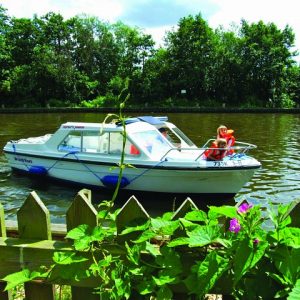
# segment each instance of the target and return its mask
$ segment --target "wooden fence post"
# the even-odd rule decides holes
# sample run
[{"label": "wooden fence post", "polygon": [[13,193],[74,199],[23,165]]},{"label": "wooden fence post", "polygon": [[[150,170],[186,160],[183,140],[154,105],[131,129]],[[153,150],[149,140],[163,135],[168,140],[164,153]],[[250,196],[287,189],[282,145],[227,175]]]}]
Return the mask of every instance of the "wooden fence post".
[{"label": "wooden fence post", "polygon": [[[120,210],[116,218],[117,233],[119,234],[125,229],[127,225],[131,224],[134,222],[139,223],[143,223],[147,221],[150,217],[146,210],[144,208],[140,203],[135,197],[136,196],[131,196],[130,198],[123,206]],[[136,238],[139,233],[137,232],[136,232],[128,234],[122,236],[118,235],[118,242],[123,242],[127,240],[134,239]]]},{"label": "wooden fence post", "polygon": [[[79,191],[72,203],[66,214],[67,232],[74,228],[82,224],[86,224],[92,227],[96,227],[98,224],[97,216],[97,212],[91,203],[91,196],[90,191],[84,189]],[[99,300],[100,296],[97,294],[95,294],[95,290],[92,288],[77,287],[71,286],[72,294],[72,300]]]},{"label": "wooden fence post", "polygon": [[[35,192],[33,190],[29,195],[22,206],[17,213],[19,233],[20,238],[24,238],[40,240],[51,240],[50,217],[48,210]],[[50,284],[45,284],[34,282],[24,283],[26,300],[54,300],[54,286]],[[22,248],[20,248],[20,259],[24,260],[25,255]],[[26,261],[20,261],[20,263],[22,268],[26,267]]]},{"label": "wooden fence post", "polygon": [[188,197],[180,206],[175,212],[172,217],[172,220],[175,220],[184,217],[186,214],[187,213],[193,210],[198,210],[198,208],[194,202]]},{"label": "wooden fence post", "polygon": [[[4,210],[2,205],[0,202],[0,237],[1,237],[5,238],[6,236],[5,217],[4,214]],[[10,291],[6,292],[4,292],[5,286],[6,288],[6,283],[0,281],[0,299],[7,300],[13,300]]]},{"label": "wooden fence post", "polygon": [[[198,210],[198,208],[194,202],[188,197],[180,206],[174,213],[172,217],[172,220],[176,220],[180,218],[183,218],[187,213],[192,211],[193,210]],[[179,228],[175,231],[174,236],[179,237],[185,235],[185,230],[181,228]]]},{"label": "wooden fence post", "polygon": [[86,224],[92,227],[96,227],[98,225],[97,216],[97,212],[93,205],[91,203],[91,196],[86,189],[82,189],[84,190],[79,191],[75,197],[71,205],[66,213],[66,219],[67,231],[69,231],[74,228],[82,224]]}]

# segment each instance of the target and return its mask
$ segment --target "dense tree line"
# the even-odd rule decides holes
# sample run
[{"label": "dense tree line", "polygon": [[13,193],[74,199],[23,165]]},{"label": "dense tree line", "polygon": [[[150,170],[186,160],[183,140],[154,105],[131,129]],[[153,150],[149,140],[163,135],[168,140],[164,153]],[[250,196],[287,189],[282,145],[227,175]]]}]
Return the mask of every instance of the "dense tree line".
[{"label": "dense tree line", "polygon": [[191,106],[206,107],[225,103],[226,106],[251,107],[292,107],[300,104],[300,68],[293,57],[298,54],[292,51],[295,37],[292,29],[288,25],[281,31],[274,23],[250,23],[242,19],[240,27],[225,31],[222,27],[214,31],[200,15],[185,17],[179,20],[177,29],[166,33],[164,47],[157,49],[151,36],[143,33],[140,29],[130,27],[120,22],[113,24],[105,23],[94,17],[78,16],[66,20],[59,14],[51,12],[41,17],[34,16],[33,19],[8,17],[5,7],[0,6],[0,104],[5,107],[60,106],[113,106],[116,98],[129,78],[130,105],[141,106]]}]

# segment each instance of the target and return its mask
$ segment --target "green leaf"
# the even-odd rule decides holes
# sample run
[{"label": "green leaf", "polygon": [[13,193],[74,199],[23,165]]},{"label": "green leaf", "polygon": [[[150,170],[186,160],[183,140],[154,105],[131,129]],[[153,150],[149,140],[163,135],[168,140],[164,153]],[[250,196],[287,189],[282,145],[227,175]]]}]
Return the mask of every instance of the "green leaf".
[{"label": "green leaf", "polygon": [[128,299],[130,295],[130,282],[126,281],[125,283],[124,280],[121,278],[116,278],[114,281],[114,287],[115,287],[117,291],[117,295],[122,298],[119,299]]},{"label": "green leaf", "polygon": [[233,219],[231,218],[236,218],[238,214],[237,212],[237,208],[233,206],[224,206],[218,207],[214,206],[210,206],[209,209],[209,213],[214,214],[212,215],[216,214],[220,216],[224,216]]},{"label": "green leaf", "polygon": [[267,247],[268,247],[268,243],[262,241],[257,244],[258,245],[253,245],[253,241],[252,240],[244,239],[238,243],[238,245],[236,253],[234,260],[235,265],[234,266],[234,283],[236,284],[242,277],[247,271],[254,267],[263,256]]},{"label": "green leaf", "polygon": [[294,248],[296,249],[300,248],[300,228],[290,227],[286,227],[282,229],[281,229],[279,233],[280,233],[280,241],[281,243]]},{"label": "green leaf", "polygon": [[151,294],[154,290],[155,288],[155,284],[153,280],[150,281],[146,280],[142,282],[137,285],[137,289],[140,294],[143,295]]},{"label": "green leaf", "polygon": [[279,226],[280,229],[282,229],[289,225],[290,223],[291,225],[291,218],[292,217],[288,216],[286,217],[280,221]]},{"label": "green leaf", "polygon": [[148,242],[146,242],[146,249],[151,255],[156,256],[161,255],[159,247],[156,246]]},{"label": "green leaf", "polygon": [[143,276],[144,273],[142,268],[130,268],[129,271],[130,273],[136,276]]},{"label": "green leaf", "polygon": [[151,231],[146,231],[142,233],[139,238],[133,241],[135,243],[142,243],[151,239],[152,237],[153,239],[156,235],[156,233]]},{"label": "green leaf", "polygon": [[77,240],[82,238],[87,235],[90,235],[91,231],[90,226],[86,224],[83,224],[71,230],[67,233],[66,238],[71,238],[69,239]]},{"label": "green leaf", "polygon": [[156,257],[156,263],[164,269],[161,273],[161,274],[174,276],[181,273],[182,271],[182,265],[181,261],[180,256],[173,248],[166,247],[168,246],[164,246],[160,248],[161,255]]},{"label": "green leaf", "polygon": [[270,276],[273,279],[279,283],[284,286],[289,285],[290,283],[286,281],[284,277],[283,277],[278,274],[274,273],[267,273],[269,277]]},{"label": "green leaf", "polygon": [[220,238],[216,238],[214,241],[214,243],[219,244],[227,248],[231,247],[232,246],[232,242],[229,240],[224,239]]},{"label": "green leaf", "polygon": [[152,277],[154,281],[157,286],[162,286],[168,284],[169,284],[175,281],[176,278],[172,276],[163,275],[163,276],[158,277],[152,276]]},{"label": "green leaf", "polygon": [[96,266],[99,268],[105,268],[111,265],[113,261],[114,262],[117,258],[118,257],[114,257],[113,259],[112,255],[107,255],[106,257],[101,260],[99,260]]},{"label": "green leaf", "polygon": [[173,294],[170,288],[166,286],[162,286],[162,288],[161,286],[157,293],[157,300],[164,300],[173,299]]},{"label": "green leaf", "polygon": [[207,222],[207,215],[204,211],[200,210],[195,210],[191,212],[189,212],[185,215],[185,219],[190,221],[201,222]]},{"label": "green leaf", "polygon": [[198,263],[197,266],[193,267],[193,272],[197,272],[191,275],[184,281],[186,285],[189,290],[195,293],[201,298],[213,288],[217,281],[221,276],[228,268],[229,264],[229,260],[222,257],[215,252],[217,251],[212,251],[207,255],[203,261]]},{"label": "green leaf", "polygon": [[185,237],[182,237],[174,239],[167,244],[168,247],[173,247],[185,245],[188,245],[190,240],[188,239],[190,238]]},{"label": "green leaf", "polygon": [[144,224],[133,227],[129,227],[123,230],[120,234],[120,235],[124,235],[129,233],[139,231],[143,231],[147,229],[148,229],[149,225],[149,221],[148,221]]},{"label": "green leaf", "polygon": [[127,257],[133,264],[138,266],[139,264],[140,253],[139,248],[137,245],[135,245],[132,247],[129,246],[127,242],[126,241],[125,245],[127,252]]},{"label": "green leaf", "polygon": [[[103,207],[98,213],[98,218],[101,219],[107,218],[109,211],[107,209],[103,209]],[[101,205],[104,206],[103,202]]]},{"label": "green leaf", "polygon": [[219,234],[220,236],[220,231],[218,226],[202,226],[192,231],[187,233],[189,237],[189,247],[202,247],[209,244],[216,242],[217,239],[220,239]]},{"label": "green leaf", "polygon": [[299,276],[300,270],[300,249],[297,249],[289,248],[285,246],[278,246],[274,252],[269,253],[270,257],[274,260],[276,268],[278,269],[284,278],[287,282],[292,285],[295,284]]},{"label": "green leaf", "polygon": [[53,259],[53,261],[57,264],[64,265],[81,262],[89,260],[87,258],[80,256],[75,253],[57,252],[54,252]]},{"label": "green leaf", "polygon": [[151,219],[151,224],[153,231],[154,231],[158,234],[167,235],[172,235],[176,229],[180,226],[180,224],[179,220],[173,221],[169,221],[159,218],[155,218],[157,219]]},{"label": "green leaf", "polygon": [[31,270],[25,269],[19,272],[13,273],[4,277],[3,280],[8,282],[5,288],[5,291],[9,290],[19,285],[32,280],[39,277],[45,277],[45,273],[43,274],[39,272],[33,271],[34,272],[29,271]]},{"label": "green leaf", "polygon": [[76,239],[74,242],[74,246],[76,250],[81,251],[89,249],[90,245],[90,244],[92,240],[90,236],[84,236],[80,239]]},{"label": "green leaf", "polygon": [[187,230],[191,231],[199,227],[200,225],[187,220],[183,218],[181,218],[179,219],[183,227]]},{"label": "green leaf", "polygon": [[171,221],[174,214],[173,212],[167,212],[163,214],[162,219],[164,220]]},{"label": "green leaf", "polygon": [[91,235],[91,241],[99,241],[99,242],[103,241],[104,237],[105,237],[112,232],[114,231],[108,230],[106,229],[108,228],[99,227],[101,226],[97,226],[93,228]]},{"label": "green leaf", "polygon": [[300,298],[300,280],[299,278],[296,282],[296,283],[292,290],[289,294],[287,299],[290,300],[299,300]]}]

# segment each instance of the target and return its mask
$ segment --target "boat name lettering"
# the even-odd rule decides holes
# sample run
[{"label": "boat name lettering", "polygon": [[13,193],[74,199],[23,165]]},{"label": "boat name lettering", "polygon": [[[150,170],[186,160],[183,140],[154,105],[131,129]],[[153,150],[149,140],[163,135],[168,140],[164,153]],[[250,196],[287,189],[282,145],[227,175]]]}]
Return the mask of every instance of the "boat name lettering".
[{"label": "boat name lettering", "polygon": [[24,158],[14,157],[15,160],[20,162],[27,163],[32,163],[32,160],[31,160]]},{"label": "boat name lettering", "polygon": [[242,161],[240,160],[235,160],[237,161],[233,160],[233,164],[236,166],[242,166]]},{"label": "boat name lettering", "polygon": [[68,129],[82,129],[86,127],[84,126],[65,126],[67,125],[63,126],[63,128]]}]

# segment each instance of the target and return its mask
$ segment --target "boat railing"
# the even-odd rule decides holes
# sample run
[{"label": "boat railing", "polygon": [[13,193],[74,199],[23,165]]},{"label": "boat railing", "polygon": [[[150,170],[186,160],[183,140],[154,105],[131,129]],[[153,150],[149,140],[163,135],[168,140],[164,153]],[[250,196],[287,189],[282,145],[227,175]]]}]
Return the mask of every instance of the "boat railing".
[{"label": "boat railing", "polygon": [[[236,150],[240,152],[245,153],[249,150],[257,148],[257,146],[253,144],[237,141],[235,141],[235,146],[231,146],[226,149],[231,149]],[[216,140],[214,139],[210,139],[199,149],[203,149],[207,150],[208,149],[212,149],[211,147],[207,147],[208,144],[210,144]],[[219,148],[215,148],[213,149],[217,149]]]},{"label": "boat railing", "polygon": [[[183,148],[175,147],[170,149],[161,157],[161,161],[165,159],[170,152],[178,151],[179,152],[188,151],[192,152],[197,151],[201,152],[198,155],[195,160],[196,161],[201,158],[204,152],[208,150],[224,150],[224,148],[207,147],[209,146],[206,146],[210,144],[216,139],[209,139],[202,147],[192,148]],[[235,146],[225,148],[227,151],[232,150],[235,152],[230,157],[233,159],[236,155],[241,153],[244,154],[248,152],[250,150],[255,149],[258,147],[256,145],[248,143],[243,142],[235,141]]]}]

